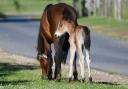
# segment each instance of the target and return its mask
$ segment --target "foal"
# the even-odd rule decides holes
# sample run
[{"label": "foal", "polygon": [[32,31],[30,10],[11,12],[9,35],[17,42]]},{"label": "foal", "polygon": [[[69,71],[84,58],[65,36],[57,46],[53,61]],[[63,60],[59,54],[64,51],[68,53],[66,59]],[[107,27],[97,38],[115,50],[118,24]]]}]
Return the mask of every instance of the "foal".
[{"label": "foal", "polygon": [[90,37],[90,29],[89,31],[88,27],[85,26],[81,26],[79,25],[75,27],[70,21],[61,20],[63,21],[59,22],[58,27],[54,35],[57,37],[59,37],[66,32],[69,34],[69,40],[68,40],[70,44],[70,50],[69,48],[70,56],[70,63],[69,78],[69,82],[71,81],[73,74],[73,63],[76,50],[77,52],[78,50],[79,57],[79,61],[81,72],[82,82],[84,82],[85,78],[84,72],[85,73],[84,57],[83,52],[85,46],[86,50],[86,59],[88,70],[88,74],[89,80],[91,83],[92,79],[90,72],[90,46],[91,42]]}]

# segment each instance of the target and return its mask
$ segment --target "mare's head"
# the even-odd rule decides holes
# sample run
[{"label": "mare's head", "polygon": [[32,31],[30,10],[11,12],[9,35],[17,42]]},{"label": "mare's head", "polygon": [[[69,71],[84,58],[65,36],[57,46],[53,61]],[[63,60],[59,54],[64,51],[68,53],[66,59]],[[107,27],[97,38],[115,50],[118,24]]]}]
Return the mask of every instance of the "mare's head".
[{"label": "mare's head", "polygon": [[74,22],[70,21],[72,20],[67,20],[63,19],[58,23],[58,25],[57,29],[54,35],[55,37],[59,37],[63,35],[63,34],[67,32],[70,36],[70,34],[73,30],[74,31],[75,26]]}]

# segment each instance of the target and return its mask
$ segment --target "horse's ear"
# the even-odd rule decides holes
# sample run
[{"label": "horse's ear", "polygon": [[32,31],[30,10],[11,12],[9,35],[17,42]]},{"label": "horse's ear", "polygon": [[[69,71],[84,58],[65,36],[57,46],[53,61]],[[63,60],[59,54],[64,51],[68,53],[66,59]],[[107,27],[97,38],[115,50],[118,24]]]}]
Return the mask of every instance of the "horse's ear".
[{"label": "horse's ear", "polygon": [[69,21],[69,22],[73,21],[73,16],[71,12],[66,8],[65,8],[63,12],[63,19]]}]

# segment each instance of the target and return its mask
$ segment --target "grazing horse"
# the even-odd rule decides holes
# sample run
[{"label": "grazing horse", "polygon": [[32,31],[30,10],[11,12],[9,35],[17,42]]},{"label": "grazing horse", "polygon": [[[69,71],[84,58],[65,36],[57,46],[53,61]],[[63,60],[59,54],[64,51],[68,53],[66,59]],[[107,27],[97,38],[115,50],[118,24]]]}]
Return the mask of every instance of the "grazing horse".
[{"label": "grazing horse", "polygon": [[84,82],[85,78],[84,73],[85,68],[84,70],[85,65],[84,64],[84,58],[83,51],[85,46],[86,50],[86,60],[88,69],[88,73],[89,81],[92,81],[92,78],[90,72],[90,46],[91,42],[90,37],[90,31],[88,27],[84,26],[79,26],[81,25],[75,26],[72,22],[72,25],[70,21],[68,21],[62,20],[58,25],[58,27],[55,33],[56,38],[57,37],[61,37],[59,36],[63,35],[66,31],[69,35],[69,40],[70,46],[69,50],[70,54],[70,62],[69,77],[69,82],[71,81],[73,73],[73,63],[76,50],[77,51],[79,55],[79,61],[81,72],[81,77],[82,77],[81,81]]},{"label": "grazing horse", "polygon": [[[53,62],[51,54],[51,45],[52,43],[56,43],[59,47],[57,48],[56,46],[56,50],[55,57],[54,56],[56,66],[55,67],[55,73],[54,78],[58,80],[60,80],[61,64],[62,61],[60,60],[65,60],[68,50],[69,47],[68,42],[68,37],[70,37],[66,34],[62,35],[63,36],[58,39],[55,37],[54,38],[54,34],[57,28],[59,21],[61,21],[63,18],[66,21],[70,20],[72,24],[77,25],[77,16],[76,12],[74,8],[68,5],[63,3],[59,3],[59,4],[52,5],[52,4],[47,5],[43,13],[40,23],[40,28],[38,36],[37,53],[37,58],[40,62],[40,63],[42,70],[42,74],[44,79],[52,79],[52,66]],[[77,78],[77,72],[75,68],[74,73],[74,77]],[[63,59],[59,59],[62,58],[63,56]],[[64,45],[67,44],[66,46]]]}]

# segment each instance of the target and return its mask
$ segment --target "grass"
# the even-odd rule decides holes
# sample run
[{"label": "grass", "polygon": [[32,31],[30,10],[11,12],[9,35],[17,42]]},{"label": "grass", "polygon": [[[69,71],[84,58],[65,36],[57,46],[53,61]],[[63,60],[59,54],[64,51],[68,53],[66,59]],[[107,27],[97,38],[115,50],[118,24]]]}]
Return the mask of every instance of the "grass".
[{"label": "grass", "polygon": [[[24,0],[0,0],[0,12],[1,14],[10,15],[41,15],[43,10],[44,10],[45,7],[49,4],[54,4],[59,2],[59,0],[26,0],[28,1]],[[71,5],[72,1],[70,0],[69,0],[65,2],[69,4]]]},{"label": "grass", "polygon": [[127,89],[127,87],[122,85],[105,84],[97,83],[90,84],[88,83],[81,83],[77,81],[75,83],[74,81],[70,83],[66,82],[68,81],[64,79],[60,82],[50,81],[42,80],[41,77],[41,73],[40,71],[42,70],[34,68],[31,66],[20,65],[5,63],[0,63],[0,89]]},{"label": "grass", "polygon": [[95,17],[90,17],[88,18],[81,18],[77,21],[81,24],[86,25],[90,27],[92,31],[92,32],[96,32],[102,34],[110,36],[115,38],[118,39],[126,41],[128,41],[128,20],[120,20],[122,21],[112,19],[112,18]]},{"label": "grass", "polygon": [[[0,89],[128,89],[128,85],[120,85],[111,83],[101,82],[96,82],[91,84],[86,82],[87,83],[80,83],[80,81],[73,81],[70,83],[68,83],[67,79],[62,78],[61,82],[57,82],[52,80],[53,81],[42,80],[41,77],[41,70],[40,68],[33,65],[34,66],[30,65],[18,64],[12,59],[8,60],[9,58],[4,57],[0,57]],[[10,60],[13,60],[12,63]],[[4,61],[1,61],[2,60]]]}]

